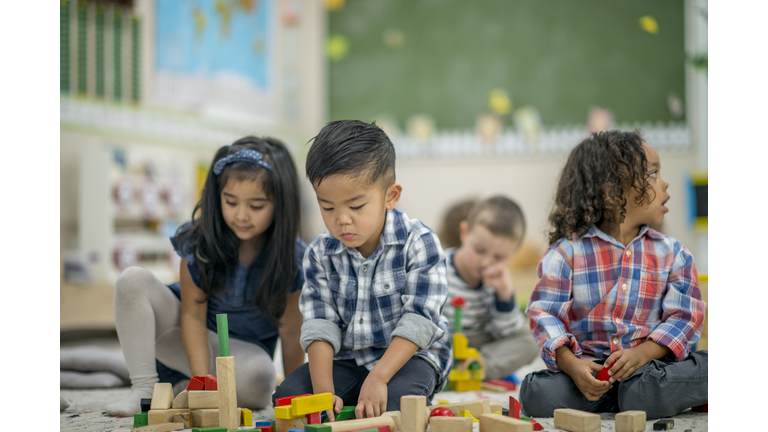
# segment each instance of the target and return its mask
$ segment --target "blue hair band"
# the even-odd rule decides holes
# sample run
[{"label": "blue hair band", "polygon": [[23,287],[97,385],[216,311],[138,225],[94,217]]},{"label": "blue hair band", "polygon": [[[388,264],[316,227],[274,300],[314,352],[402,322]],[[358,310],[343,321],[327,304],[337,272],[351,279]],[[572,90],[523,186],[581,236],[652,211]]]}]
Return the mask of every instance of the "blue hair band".
[{"label": "blue hair band", "polygon": [[267,169],[271,170],[271,166],[262,160],[263,156],[260,152],[253,150],[242,150],[236,153],[231,154],[226,157],[221,159],[214,164],[213,169],[214,175],[220,175],[225,166],[235,162],[248,162],[257,164]]}]

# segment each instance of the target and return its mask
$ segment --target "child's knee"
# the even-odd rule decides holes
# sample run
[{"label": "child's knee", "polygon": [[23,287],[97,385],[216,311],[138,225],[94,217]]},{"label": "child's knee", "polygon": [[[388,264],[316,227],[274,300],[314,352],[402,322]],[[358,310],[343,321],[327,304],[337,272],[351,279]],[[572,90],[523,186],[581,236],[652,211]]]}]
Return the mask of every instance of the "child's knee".
[{"label": "child's knee", "polygon": [[118,277],[115,284],[115,296],[118,301],[128,301],[137,299],[139,295],[146,292],[147,289],[152,283],[154,276],[150,271],[144,268],[135,266],[126,268]]}]

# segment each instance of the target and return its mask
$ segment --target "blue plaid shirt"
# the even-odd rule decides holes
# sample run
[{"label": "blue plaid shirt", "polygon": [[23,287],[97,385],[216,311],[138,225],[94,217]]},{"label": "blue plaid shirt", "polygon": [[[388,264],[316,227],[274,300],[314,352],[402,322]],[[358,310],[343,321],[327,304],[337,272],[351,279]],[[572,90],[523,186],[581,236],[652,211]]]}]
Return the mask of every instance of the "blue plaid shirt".
[{"label": "blue plaid shirt", "polygon": [[419,221],[397,210],[388,210],[385,224],[378,247],[367,259],[358,250],[346,246],[327,232],[314,239],[305,252],[303,263],[305,281],[300,300],[300,308],[304,320],[301,337],[301,344],[304,351],[314,340],[325,340],[333,346],[336,360],[352,359],[370,371],[384,354],[394,336],[399,336],[414,342],[420,349],[415,355],[424,359],[436,369],[439,378],[434,393],[441,391],[447,381],[452,362],[451,338],[448,321],[442,314],[448,293],[445,257],[436,234]]}]

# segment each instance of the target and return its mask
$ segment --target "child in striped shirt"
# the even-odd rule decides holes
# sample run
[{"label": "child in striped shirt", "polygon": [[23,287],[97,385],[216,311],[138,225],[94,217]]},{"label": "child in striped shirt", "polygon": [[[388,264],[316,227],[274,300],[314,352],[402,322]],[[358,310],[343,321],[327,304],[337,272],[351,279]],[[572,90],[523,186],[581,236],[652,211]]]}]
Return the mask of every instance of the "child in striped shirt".
[{"label": "child in striped shirt", "polygon": [[[538,266],[539,281],[530,298],[527,310],[532,330],[542,349],[541,355],[549,369],[528,374],[522,382],[520,395],[524,413],[530,416],[552,417],[556,408],[569,408],[592,412],[645,411],[648,419],[672,416],[688,408],[706,404],[708,387],[708,351],[691,351],[702,330],[705,306],[701,298],[693,256],[680,242],[649,227],[660,224],[668,210],[668,182],[662,178],[660,156],[637,132],[608,131],[593,134],[573,149],[563,169],[550,219],[554,229],[550,234],[550,246]],[[600,380],[594,375],[608,367],[608,380]]]},{"label": "child in striped shirt", "polygon": [[[448,273],[449,300],[460,295],[466,303],[462,310],[461,324],[463,333],[467,336],[470,347],[477,348],[483,356],[486,366],[486,378],[491,379],[501,379],[533,360],[540,351],[528,327],[528,320],[515,302],[514,289],[508,265],[521,243],[525,232],[525,221],[520,207],[513,201],[503,196],[495,196],[474,204],[466,219],[460,222],[459,226],[461,246],[445,250]],[[447,304],[444,313],[453,325],[454,309]]]}]

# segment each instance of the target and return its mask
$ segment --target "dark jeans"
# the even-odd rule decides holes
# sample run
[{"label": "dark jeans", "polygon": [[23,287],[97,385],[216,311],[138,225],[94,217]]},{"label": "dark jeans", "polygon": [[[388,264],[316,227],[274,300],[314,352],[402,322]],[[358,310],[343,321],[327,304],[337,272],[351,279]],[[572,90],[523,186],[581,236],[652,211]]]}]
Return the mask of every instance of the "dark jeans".
[{"label": "dark jeans", "polygon": [[553,417],[556,408],[569,408],[596,413],[605,412],[621,412],[631,410],[645,411],[648,420],[672,416],[688,408],[708,403],[708,350],[692,352],[683,362],[668,362],[660,360],[653,360],[636,371],[631,376],[613,384],[613,388],[596,401],[588,401],[567,373],[557,370],[544,370],[528,374],[521,383],[520,399],[525,415],[535,417]]},{"label": "dark jeans", "polygon": [[[434,390],[437,380],[437,374],[434,368],[426,361],[419,357],[412,357],[392,378],[388,384],[387,411],[399,410],[401,395],[422,395],[429,397]],[[354,360],[333,360],[333,375],[335,394],[341,398],[344,406],[356,406],[361,388],[369,372],[364,366],[358,366]],[[313,393],[309,364],[305,363],[293,371],[277,388],[272,397],[273,407],[276,398]]]}]

